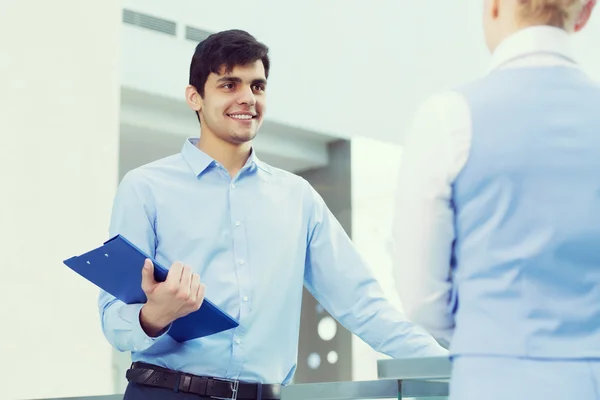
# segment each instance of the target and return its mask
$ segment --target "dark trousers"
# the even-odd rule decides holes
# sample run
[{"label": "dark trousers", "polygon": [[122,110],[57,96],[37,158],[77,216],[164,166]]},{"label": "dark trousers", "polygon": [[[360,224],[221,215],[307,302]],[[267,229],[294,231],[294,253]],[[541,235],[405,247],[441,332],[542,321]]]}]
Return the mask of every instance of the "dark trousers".
[{"label": "dark trousers", "polygon": [[173,390],[140,385],[129,382],[124,395],[123,400],[211,400],[208,398],[199,396],[199,395],[188,393],[176,392]]}]

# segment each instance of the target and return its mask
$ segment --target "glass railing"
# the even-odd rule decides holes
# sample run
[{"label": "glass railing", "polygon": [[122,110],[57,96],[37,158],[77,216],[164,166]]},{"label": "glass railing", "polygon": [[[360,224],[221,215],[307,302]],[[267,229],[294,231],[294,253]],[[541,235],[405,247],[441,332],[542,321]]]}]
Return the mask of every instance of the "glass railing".
[{"label": "glass railing", "polygon": [[282,400],[361,400],[384,399],[416,399],[423,400],[444,399],[448,398],[448,392],[451,367],[450,361],[446,358],[435,358],[380,360],[378,364],[378,379],[370,381],[358,381],[327,383],[303,384],[290,385],[282,389]]},{"label": "glass railing", "polygon": [[[451,362],[446,358],[439,358],[396,359],[388,360],[379,360],[377,367],[378,380],[301,384],[293,384],[282,388],[282,400],[361,400],[384,399],[415,399],[424,400],[447,399],[451,367]],[[122,394],[118,395],[61,398],[51,399],[35,399],[38,400],[122,400]]]},{"label": "glass railing", "polygon": [[290,385],[282,390],[282,400],[360,400],[383,399],[446,399],[448,395],[448,384],[443,382],[412,380],[376,380],[372,381],[337,382],[333,383],[306,384]]},{"label": "glass railing", "polygon": [[56,398],[36,399],[24,399],[27,400],[122,400],[123,398],[123,394],[116,394],[114,395],[110,395],[92,396],[88,396],[66,397]]}]

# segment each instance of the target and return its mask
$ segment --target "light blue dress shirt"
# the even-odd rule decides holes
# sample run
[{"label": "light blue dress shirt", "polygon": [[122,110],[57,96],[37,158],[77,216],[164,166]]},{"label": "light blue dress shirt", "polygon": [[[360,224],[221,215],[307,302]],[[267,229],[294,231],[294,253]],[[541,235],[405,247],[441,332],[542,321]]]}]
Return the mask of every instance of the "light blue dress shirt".
[{"label": "light blue dress shirt", "polygon": [[154,162],[128,172],[120,184],[115,198],[110,227],[110,236],[121,234],[166,267],[178,260],[190,265],[206,285],[206,297],[240,322],[238,328],[183,343],[177,343],[166,333],[155,339],[147,336],[140,326],[139,315],[142,304],[127,305],[105,292],[100,292],[99,307],[103,331],[110,343],[119,351],[131,351],[133,361],[143,361],[194,374],[267,383],[289,383],[295,373],[303,286],[307,288],[332,316],[376,350],[394,357],[434,356],[447,354],[429,334],[409,321],[386,300],[381,288],[344,231],[315,190],[302,178],[261,162],[254,153],[233,180],[224,168],[196,147],[197,139],[187,139],[181,153]]}]

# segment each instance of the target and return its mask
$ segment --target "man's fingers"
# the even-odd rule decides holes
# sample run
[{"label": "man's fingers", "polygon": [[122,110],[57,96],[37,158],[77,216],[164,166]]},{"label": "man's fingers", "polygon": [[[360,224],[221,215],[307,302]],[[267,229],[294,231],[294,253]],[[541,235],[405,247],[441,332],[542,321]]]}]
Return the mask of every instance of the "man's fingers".
[{"label": "man's fingers", "polygon": [[182,262],[178,261],[173,263],[167,275],[166,283],[168,288],[172,291],[177,291],[179,287],[179,282],[180,282],[184,266]]},{"label": "man's fingers", "polygon": [[200,285],[200,277],[198,273],[193,273],[191,277],[191,282],[190,287],[192,291],[193,294],[196,295],[198,288],[199,283]]},{"label": "man's fingers", "polygon": [[192,278],[192,268],[188,265],[183,266],[179,288],[179,294],[183,299],[187,299],[193,296],[194,293],[191,293],[190,289]]},{"label": "man's fingers", "polygon": [[203,302],[205,294],[205,285],[202,283],[201,282],[198,286],[198,290],[196,296],[196,309],[199,309],[201,306]]},{"label": "man's fingers", "polygon": [[142,289],[144,292],[148,292],[152,290],[152,289],[156,284],[154,277],[154,267],[152,261],[148,259],[146,259],[143,266],[142,271]]}]

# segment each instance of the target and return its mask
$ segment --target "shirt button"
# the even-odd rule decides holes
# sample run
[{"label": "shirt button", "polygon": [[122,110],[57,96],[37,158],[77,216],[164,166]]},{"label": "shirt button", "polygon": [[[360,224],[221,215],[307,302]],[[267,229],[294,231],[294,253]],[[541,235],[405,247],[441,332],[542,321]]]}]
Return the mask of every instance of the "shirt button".
[{"label": "shirt button", "polygon": [[138,351],[138,348],[136,347],[133,348],[134,351]]},{"label": "shirt button", "polygon": [[246,264],[245,263],[245,260],[241,259],[240,261],[239,259],[239,264],[242,265]]},{"label": "shirt button", "polygon": [[242,343],[241,342],[241,338],[240,340],[239,338],[234,341],[238,344]]},{"label": "shirt button", "polygon": [[238,227],[242,224],[241,223],[240,221],[236,221],[235,225]]},{"label": "shirt button", "polygon": [[244,302],[247,302],[248,300],[248,296],[244,296],[243,298]]},{"label": "shirt button", "polygon": [[231,186],[232,189],[236,189],[234,188],[236,187],[234,183],[232,183]]}]

